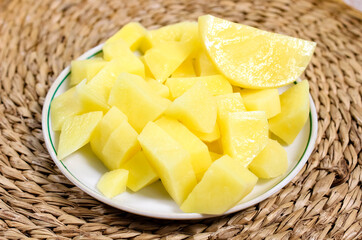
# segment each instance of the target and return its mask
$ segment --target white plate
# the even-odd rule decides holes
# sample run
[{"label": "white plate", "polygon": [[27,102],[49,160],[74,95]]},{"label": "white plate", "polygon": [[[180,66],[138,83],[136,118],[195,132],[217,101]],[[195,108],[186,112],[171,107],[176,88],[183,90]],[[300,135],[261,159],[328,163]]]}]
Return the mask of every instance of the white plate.
[{"label": "white plate", "polygon": [[[58,95],[64,92],[68,89],[70,70],[68,65],[58,77],[51,87],[46,97],[43,108],[42,117],[42,125],[45,142],[50,155],[58,167],[67,178],[78,187],[88,194],[100,201],[119,209],[132,213],[156,218],[171,219],[199,219],[212,217],[216,215],[206,215],[194,213],[183,213],[172,199],[168,195],[159,181],[147,187],[136,193],[129,191],[119,195],[112,199],[105,198],[97,189],[96,186],[97,182],[103,173],[107,171],[103,164],[98,160],[87,145],[62,161],[58,160],[56,154],[55,146],[57,146],[58,134],[52,130],[50,116],[50,105],[53,98]],[[291,181],[297,174],[305,164],[312,152],[315,144],[317,133],[317,116],[314,103],[310,96],[310,112],[308,121],[293,143],[285,148],[287,152],[289,164],[288,170],[283,176],[270,180],[259,180],[256,186],[251,193],[244,198],[240,203],[222,215],[239,211],[254,205],[262,201],[278,191]],[[82,55],[79,59],[87,59],[92,57],[101,52],[102,46],[101,44]],[[285,88],[279,90],[282,92]]]}]

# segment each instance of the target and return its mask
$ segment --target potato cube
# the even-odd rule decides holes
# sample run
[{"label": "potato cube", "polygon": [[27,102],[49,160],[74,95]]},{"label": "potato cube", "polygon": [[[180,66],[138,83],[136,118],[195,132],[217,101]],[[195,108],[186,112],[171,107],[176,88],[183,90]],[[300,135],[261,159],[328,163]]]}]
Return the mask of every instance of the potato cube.
[{"label": "potato cube", "polygon": [[145,53],[144,58],[146,63],[156,80],[162,83],[179,67],[190,54],[193,50],[193,46],[188,43],[180,42],[168,42],[162,45],[158,45],[150,49]]},{"label": "potato cube", "polygon": [[165,131],[181,145],[185,149],[189,152],[191,159],[191,163],[197,179],[199,181],[202,177],[204,173],[208,168],[211,164],[211,159],[206,145],[181,123],[174,119],[164,117],[161,118],[154,122]]},{"label": "potato cube", "polygon": [[55,132],[61,130],[63,124],[66,119],[70,117],[74,116],[84,111],[83,107],[77,95],[76,90],[75,88],[70,89],[64,93],[54,98],[51,103],[51,118],[52,128]]},{"label": "potato cube", "polygon": [[149,122],[145,127],[138,137],[138,139],[147,158],[159,176],[166,190],[179,206],[184,201],[197,183],[194,171],[190,159],[190,154],[175,140],[160,127],[153,122]]},{"label": "potato cube", "polygon": [[104,157],[102,153],[103,149],[103,148],[109,137],[112,133],[123,121],[127,121],[127,116],[123,113],[116,107],[112,107],[104,116],[97,126],[90,140],[90,143],[92,150],[96,155],[99,159],[104,159]]},{"label": "potato cube", "polygon": [[246,109],[244,105],[243,100],[241,97],[240,93],[230,93],[232,94],[228,94],[220,95],[216,97],[216,101],[218,113],[218,122],[220,126],[224,120],[228,115],[229,113],[246,111]]},{"label": "potato cube", "polygon": [[148,160],[144,154],[143,151],[140,151],[134,155],[130,160],[125,163],[122,167],[123,168],[129,171],[127,186],[129,188],[134,192],[136,192],[158,180],[159,178],[155,171],[150,164]]},{"label": "potato cube", "polygon": [[128,171],[123,169],[117,169],[112,171],[104,173],[98,182],[97,187],[100,192],[105,196],[109,198],[112,198],[122,193],[126,190],[126,185],[128,177]]},{"label": "potato cube", "polygon": [[264,149],[255,157],[248,167],[250,171],[260,178],[266,179],[273,178],[277,177],[285,173],[288,167],[287,153],[285,149],[276,141],[269,139],[268,143]]},{"label": "potato cube", "polygon": [[292,143],[305,124],[308,118],[309,112],[309,86],[308,81],[305,80],[295,85],[280,95],[281,111],[279,114],[269,120],[270,131],[280,138],[288,144]]},{"label": "potato cube", "polygon": [[119,168],[139,151],[141,150],[140,146],[137,139],[138,134],[137,133],[128,122],[124,120],[118,126],[111,134],[108,139],[103,148],[102,154],[103,158],[101,158],[102,161],[107,168],[111,170],[117,169]]},{"label": "potato cube", "polygon": [[70,79],[71,77],[70,85],[72,86],[77,84],[81,82],[82,80],[87,79],[88,82],[91,79],[105,66],[106,62],[101,58],[92,58],[94,59],[80,60],[75,60],[71,62],[71,72]]},{"label": "potato cube", "polygon": [[229,113],[228,116],[222,124],[221,127],[222,144],[224,153],[240,161],[243,166],[247,167],[254,158],[256,156],[262,151],[267,144],[268,140],[268,124],[265,112],[259,111],[253,112],[239,112]]},{"label": "potato cube", "polygon": [[138,76],[126,73],[119,74],[119,76],[112,90],[108,101],[110,105],[118,107],[121,111],[127,115],[130,124],[134,127],[137,132],[141,132],[144,126],[150,121],[152,121],[159,117],[166,109],[171,102],[167,99],[161,97],[155,93],[145,80]]},{"label": "potato cube", "polygon": [[198,81],[188,90],[182,95],[176,99],[174,101],[168,108],[165,113],[165,114],[177,119],[190,129],[195,130],[206,133],[209,133],[213,131],[215,127],[216,121],[217,110],[215,101],[211,94],[207,88],[205,83],[201,81]]},{"label": "potato cube", "polygon": [[136,22],[130,22],[122,27],[119,31],[106,41],[106,44],[117,41],[117,40],[122,39],[132,51],[134,51],[138,49],[144,38],[147,32],[147,31],[140,23]]},{"label": "potato cube", "polygon": [[181,206],[181,209],[185,212],[193,212],[207,214],[221,214],[223,213],[235,205],[243,198],[252,191],[258,179],[255,175],[242,165],[240,161],[230,158],[229,156],[225,155],[214,162],[206,172],[203,178],[195,187]]},{"label": "potato cube", "polygon": [[264,111],[266,114],[268,119],[275,116],[280,113],[281,109],[280,104],[279,94],[277,89],[265,89],[261,90],[247,89],[241,89],[240,93],[244,101],[244,105],[248,111]]},{"label": "potato cube", "polygon": [[68,156],[88,143],[94,130],[99,122],[102,118],[103,113],[99,111],[97,112],[92,112],[67,118],[63,124],[59,139],[59,142],[57,152],[58,159],[61,160]]}]

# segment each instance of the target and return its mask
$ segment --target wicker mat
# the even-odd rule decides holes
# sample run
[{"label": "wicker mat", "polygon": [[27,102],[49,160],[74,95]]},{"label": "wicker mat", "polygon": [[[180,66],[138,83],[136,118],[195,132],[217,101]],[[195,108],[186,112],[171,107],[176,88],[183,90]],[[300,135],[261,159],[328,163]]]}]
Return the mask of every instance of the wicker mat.
[{"label": "wicker mat", "polygon": [[[196,0],[181,3],[177,0],[153,1],[149,0],[129,1],[35,0],[1,0],[0,5],[0,206],[0,239],[70,239],[157,239],[308,239],[362,239],[361,183],[362,177],[362,100],[362,14],[338,1],[292,1],[287,0],[265,1],[230,1]],[[123,212],[103,204],[84,193],[68,181],[55,166],[44,145],[41,127],[41,112],[43,101],[49,87],[59,73],[70,61],[103,41],[117,31],[121,26],[130,21],[139,21],[147,27],[156,27],[185,20],[195,20],[206,12],[234,21],[268,30],[315,41],[318,45],[311,63],[304,75],[309,81],[319,117],[319,129],[316,147],[308,162],[296,178],[278,193],[257,205],[231,215],[200,221],[170,221],[147,218]]]}]

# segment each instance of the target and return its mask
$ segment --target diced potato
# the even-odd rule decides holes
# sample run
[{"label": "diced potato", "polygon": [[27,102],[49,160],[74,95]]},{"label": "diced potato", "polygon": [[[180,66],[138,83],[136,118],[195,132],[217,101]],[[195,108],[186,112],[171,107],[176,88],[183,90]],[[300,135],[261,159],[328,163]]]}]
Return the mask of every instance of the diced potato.
[{"label": "diced potato", "polygon": [[220,158],[221,156],[222,158],[222,154],[217,153],[213,152],[209,152],[210,156],[212,161],[214,161]]},{"label": "diced potato", "polygon": [[196,186],[181,206],[181,209],[185,212],[193,212],[207,214],[221,214],[223,213],[235,205],[243,198],[252,191],[258,179],[255,175],[242,165],[240,161],[233,159],[226,155],[215,161],[214,162],[204,175],[201,181]]},{"label": "diced potato", "polygon": [[103,113],[100,111],[96,112],[92,112],[67,118],[63,124],[60,135],[59,140],[58,151],[57,155],[59,160],[61,160],[68,156],[74,152],[88,143],[94,130],[99,122],[102,118]]},{"label": "diced potato", "polygon": [[91,79],[104,67],[106,63],[107,62],[100,58],[92,58],[94,59],[80,60],[75,60],[71,62],[71,71],[70,80],[71,78],[70,85],[72,86],[77,84],[81,82],[82,80],[87,79],[88,82]]},{"label": "diced potato", "polygon": [[281,111],[279,114],[269,120],[270,131],[280,138],[288,144],[292,143],[305,124],[308,118],[309,112],[309,85],[307,79],[295,85],[280,95]]},{"label": "diced potato", "polygon": [[140,151],[134,155],[130,160],[125,163],[122,167],[123,168],[129,171],[127,186],[129,188],[134,192],[136,192],[158,180],[159,178],[155,171],[150,164],[143,152],[144,151]]},{"label": "diced potato", "polygon": [[189,152],[191,159],[191,163],[197,179],[199,181],[202,177],[204,173],[208,168],[211,164],[211,159],[208,150],[207,146],[189,130],[185,126],[179,122],[177,120],[165,117],[161,117],[163,118],[158,119],[155,123],[165,131],[181,145],[185,149]]},{"label": "diced potato", "polygon": [[100,111],[107,112],[110,107],[104,99],[104,97],[99,94],[100,92],[96,88],[89,84],[86,84],[86,79],[85,79],[76,86],[76,94],[78,97],[78,101],[80,101],[82,107],[84,112],[96,111]]},{"label": "diced potato", "polygon": [[195,60],[195,67],[197,76],[208,76],[213,75],[220,74],[220,73],[209,58],[205,52],[206,51],[199,51],[199,52]]},{"label": "diced potato", "polygon": [[127,121],[122,121],[118,127],[112,132],[108,139],[103,148],[101,160],[108,169],[113,170],[119,168],[139,151],[142,150],[140,146],[137,139],[138,134]]},{"label": "diced potato", "polygon": [[268,119],[280,113],[281,109],[280,104],[279,94],[277,89],[267,89],[259,90],[245,89],[241,89],[240,93],[244,101],[245,108],[249,111],[264,111],[266,114]]},{"label": "diced potato", "polygon": [[266,179],[278,177],[287,171],[288,165],[287,153],[285,149],[276,141],[269,139],[268,143],[264,149],[255,157],[248,167],[250,171],[260,178]]},{"label": "diced potato", "polygon": [[187,77],[196,77],[195,70],[194,71],[193,61],[194,59],[189,57],[189,58],[184,61],[172,74],[173,79],[174,78]]},{"label": "diced potato", "polygon": [[112,107],[104,116],[97,126],[90,140],[90,144],[93,152],[96,154],[99,159],[103,159],[104,157],[102,153],[103,149],[103,148],[109,137],[112,133],[123,121],[127,121],[127,116],[123,113],[116,107]]},{"label": "diced potato", "polygon": [[51,116],[52,128],[55,132],[61,130],[63,124],[66,119],[70,117],[74,116],[80,113],[84,110],[81,103],[78,98],[75,88],[70,89],[64,93],[54,98],[51,103]]},{"label": "diced potato", "polygon": [[212,132],[210,133],[205,133],[194,130],[192,132],[199,138],[203,141],[206,142],[211,142],[215,141],[220,138],[220,133],[219,129],[218,124],[215,124],[215,126]]},{"label": "diced potato", "polygon": [[106,41],[106,44],[117,41],[117,40],[121,39],[125,42],[126,42],[129,48],[133,51],[137,50],[140,46],[140,45],[144,38],[147,32],[147,31],[140,23],[136,22],[130,22],[122,27],[119,31]]},{"label": "diced potato", "polygon": [[[113,59],[121,59],[123,64],[127,64],[128,69],[132,68],[132,64],[137,64],[137,66],[141,66],[141,60],[132,52],[127,44],[124,40],[120,39],[117,40],[105,43],[103,47],[103,56],[106,61],[110,61]],[[144,70],[143,65],[142,63],[142,68],[138,73],[132,72],[135,74],[137,74],[143,77],[144,77]],[[122,67],[124,66],[119,66]]]},{"label": "diced potato", "polygon": [[87,88],[92,89],[93,94],[101,101],[105,104],[107,104],[108,98],[111,90],[119,74],[125,72],[138,75],[144,77],[144,67],[142,62],[138,58],[126,59],[128,58],[119,57],[107,63],[102,70],[89,81]]},{"label": "diced potato", "polygon": [[108,61],[111,61],[112,59],[116,59],[118,63],[118,69],[117,73],[125,72],[138,75],[144,78],[145,76],[145,69],[144,65],[140,59],[130,50],[125,42],[121,39],[118,40],[104,45],[103,48],[104,59]]},{"label": "diced potato", "polygon": [[147,82],[154,92],[160,96],[166,98],[168,98],[170,94],[169,89],[167,86],[153,79],[148,79]]},{"label": "diced potato", "polygon": [[246,111],[246,109],[244,105],[243,100],[241,97],[240,93],[233,93],[229,94],[226,94],[217,96],[216,99],[218,114],[218,122],[220,126],[224,120],[228,115],[229,113]]},{"label": "diced potato", "polygon": [[119,76],[112,90],[108,101],[110,105],[118,107],[121,111],[127,115],[130,124],[134,127],[137,132],[141,132],[143,128],[149,121],[153,121],[157,118],[164,112],[171,102],[167,99],[161,97],[155,93],[145,80],[138,76],[126,73],[119,74]]},{"label": "diced potato", "polygon": [[222,145],[221,140],[222,139],[218,139],[218,140],[211,142],[206,142],[205,144],[207,145],[210,152],[214,152],[222,155],[223,153]]},{"label": "diced potato", "polygon": [[268,140],[268,123],[265,112],[259,111],[253,112],[239,112],[229,113],[227,118],[222,123],[220,127],[221,130],[222,142],[224,153],[240,161],[243,166],[247,167],[254,158],[256,156],[262,151],[267,144]]},{"label": "diced potato", "polygon": [[206,85],[211,94],[215,96],[223,94],[232,93],[232,87],[226,78],[225,78],[221,75],[215,75],[211,76],[200,77],[178,78],[168,78],[166,82],[166,86],[168,86],[170,90],[172,98],[173,99],[174,99],[180,96],[193,86],[197,81],[203,81]]},{"label": "diced potato", "polygon": [[128,177],[128,171],[123,169],[117,169],[112,171],[104,173],[98,182],[97,187],[100,192],[105,196],[109,198],[112,198],[122,193],[126,190],[126,185]]},{"label": "diced potato", "polygon": [[179,67],[190,54],[193,50],[193,46],[189,43],[179,42],[167,42],[167,43],[154,47],[147,51],[144,56],[145,61],[148,67],[152,73],[156,80],[162,83]]},{"label": "diced potato", "polygon": [[190,154],[175,140],[160,127],[153,122],[149,122],[138,137],[138,139],[147,158],[159,176],[167,191],[177,204],[181,204],[192,190],[197,183],[194,171],[193,170],[190,159]]},{"label": "diced potato", "polygon": [[205,82],[199,81],[188,90],[181,96],[174,100],[174,101],[168,108],[165,113],[165,114],[175,118],[180,121],[190,129],[195,130],[206,133],[209,133],[213,131],[216,123],[216,117],[217,113],[216,104],[214,99],[211,94],[207,88]]},{"label": "diced potato", "polygon": [[182,22],[162,27],[158,29],[149,31],[149,35],[148,36],[152,46],[156,46],[160,45],[165,44],[165,42],[175,41],[182,42],[189,42],[193,43],[195,48],[196,47],[196,43],[198,43],[197,47],[198,46],[200,45],[199,41],[198,24],[197,22],[190,22],[184,21],[186,22]]}]

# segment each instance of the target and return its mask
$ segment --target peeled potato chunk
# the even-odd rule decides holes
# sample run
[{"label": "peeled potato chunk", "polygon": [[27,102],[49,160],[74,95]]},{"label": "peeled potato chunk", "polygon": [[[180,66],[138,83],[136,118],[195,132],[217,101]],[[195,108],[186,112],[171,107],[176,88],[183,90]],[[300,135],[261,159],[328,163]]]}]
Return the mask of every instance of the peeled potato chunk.
[{"label": "peeled potato chunk", "polygon": [[117,169],[112,171],[104,173],[98,182],[97,187],[100,192],[105,196],[109,198],[112,198],[120,194],[126,190],[126,185],[128,177],[128,171],[123,169]]},{"label": "peeled potato chunk", "polygon": [[166,190],[179,206],[184,201],[197,183],[195,173],[191,163],[190,154],[175,140],[165,131],[155,123],[149,122],[145,127],[138,137],[140,143],[145,154],[151,165],[155,170],[159,176]]},{"label": "peeled potato chunk", "polygon": [[250,171],[260,178],[267,179],[274,178],[281,175],[286,172],[288,166],[287,153],[286,151],[277,141],[269,139],[268,143],[265,147],[253,160],[248,167]]},{"label": "peeled potato chunk", "polygon": [[202,179],[195,187],[181,206],[181,209],[185,212],[193,212],[207,214],[222,214],[236,204],[252,190],[257,182],[258,178],[246,168],[242,164],[240,161],[233,159],[226,155],[216,160],[215,160],[207,171]]},{"label": "peeled potato chunk", "polygon": [[289,89],[280,95],[281,111],[279,114],[269,120],[270,131],[280,138],[288,144],[291,144],[297,136],[305,124],[308,118],[309,112],[309,88],[308,81],[305,80],[293,86]]}]

